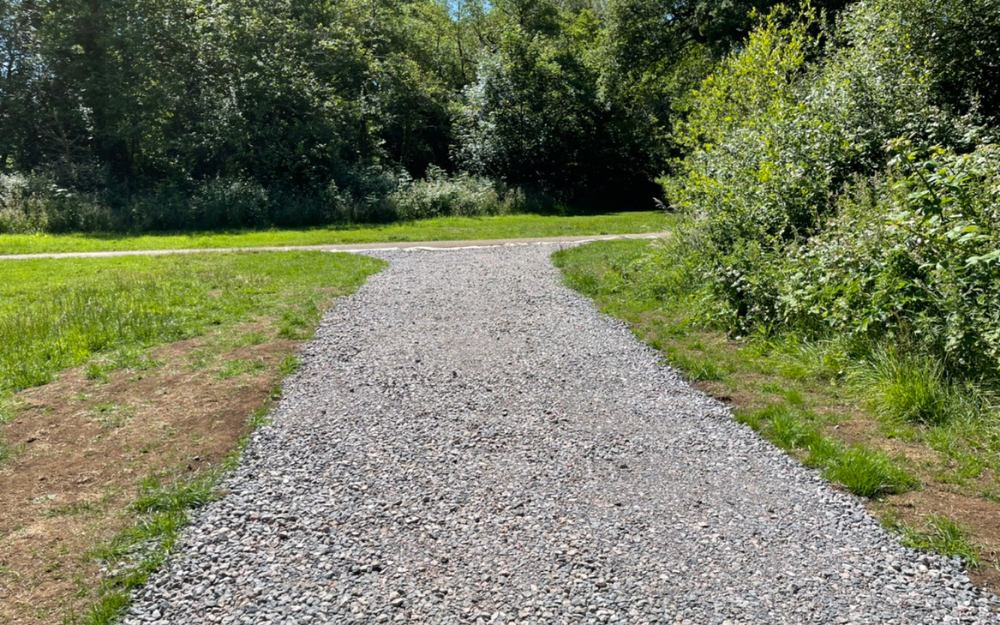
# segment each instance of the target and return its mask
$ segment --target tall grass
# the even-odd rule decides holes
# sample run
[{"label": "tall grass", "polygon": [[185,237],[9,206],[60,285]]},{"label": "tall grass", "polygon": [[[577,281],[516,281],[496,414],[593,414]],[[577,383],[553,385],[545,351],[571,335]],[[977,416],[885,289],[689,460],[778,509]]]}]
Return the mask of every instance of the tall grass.
[{"label": "tall grass", "polygon": [[569,209],[544,192],[516,187],[463,173],[451,174],[432,166],[424,179],[414,180],[405,175],[398,177],[389,172],[362,175],[351,188],[339,188],[333,182],[325,189],[268,187],[250,180],[217,178],[180,188],[166,185],[136,193],[104,183],[102,192],[83,192],[61,188],[51,179],[41,174],[0,174],[0,234],[79,232],[123,232],[236,228],[292,227],[356,223],[381,223],[450,216],[484,216],[516,213],[565,214]]},{"label": "tall grass", "polygon": [[848,378],[859,390],[860,394],[875,414],[884,419],[897,422],[908,422],[926,425],[942,425],[964,413],[969,407],[963,397],[946,379],[944,366],[937,360],[899,353],[893,350],[877,349],[869,357],[852,368]]}]

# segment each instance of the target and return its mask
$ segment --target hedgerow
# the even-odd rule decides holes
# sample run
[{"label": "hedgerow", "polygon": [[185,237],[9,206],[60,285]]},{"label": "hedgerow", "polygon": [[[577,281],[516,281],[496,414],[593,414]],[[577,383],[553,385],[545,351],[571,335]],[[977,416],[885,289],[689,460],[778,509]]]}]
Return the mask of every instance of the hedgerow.
[{"label": "hedgerow", "polygon": [[847,9],[834,26],[806,4],[798,13],[780,6],[763,18],[743,48],[727,57],[690,97],[690,115],[675,137],[689,152],[661,182],[673,208],[691,215],[690,226],[702,234],[704,244],[698,250],[706,300],[706,319],[739,335],[790,331],[814,338],[836,335],[868,345],[892,344],[943,363],[950,376],[992,377],[1000,364],[1000,172],[1000,153],[993,130],[1000,51],[990,46],[995,32],[975,25],[964,35],[956,24],[971,24],[988,9],[985,21],[995,25],[1000,19],[999,2],[937,4],[926,0],[884,0],[858,3]]}]

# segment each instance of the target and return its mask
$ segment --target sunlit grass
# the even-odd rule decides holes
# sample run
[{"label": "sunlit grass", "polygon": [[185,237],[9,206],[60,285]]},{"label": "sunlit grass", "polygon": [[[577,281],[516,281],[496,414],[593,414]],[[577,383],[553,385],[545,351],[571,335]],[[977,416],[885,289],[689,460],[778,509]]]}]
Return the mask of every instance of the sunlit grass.
[{"label": "sunlit grass", "polygon": [[300,229],[223,232],[200,232],[134,235],[114,234],[74,234],[0,235],[0,254],[16,254],[154,249],[249,247],[448,240],[465,240],[659,232],[667,230],[672,221],[670,216],[658,211],[633,212],[567,216],[531,215],[507,215],[484,217],[447,217],[380,225],[346,225]]},{"label": "sunlit grass", "polygon": [[315,252],[236,254],[142,258],[80,259],[18,261],[3,264],[4,278],[0,288],[0,396],[8,396],[24,388],[49,382],[59,370],[83,364],[100,354],[85,371],[91,379],[105,379],[109,371],[126,367],[141,369],[158,365],[141,348],[200,335],[208,329],[270,315],[280,318],[282,335],[297,338],[304,336],[319,314],[323,288],[353,289],[384,263],[366,257]]},{"label": "sunlit grass", "polygon": [[983,564],[980,554],[980,548],[969,538],[967,529],[955,522],[941,515],[928,515],[923,528],[918,528],[902,523],[894,513],[888,513],[882,516],[882,521],[885,526],[899,535],[900,542],[905,546],[938,553],[950,557],[960,557],[970,569],[977,568]]}]

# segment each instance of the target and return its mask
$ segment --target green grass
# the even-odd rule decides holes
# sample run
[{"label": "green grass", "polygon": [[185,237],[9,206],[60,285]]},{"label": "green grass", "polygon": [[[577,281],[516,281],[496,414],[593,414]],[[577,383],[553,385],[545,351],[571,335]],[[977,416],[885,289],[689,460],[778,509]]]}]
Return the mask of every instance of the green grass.
[{"label": "green grass", "polygon": [[[212,351],[264,342],[277,335],[302,337],[310,335],[330,294],[347,294],[386,263],[362,256],[311,252],[222,254],[96,259],[38,259],[0,264],[5,271],[0,290],[0,419],[8,420],[17,412],[12,395],[23,388],[44,383],[65,368],[85,364],[92,379],[106,379],[111,371],[122,369],[140,371],[161,365],[148,351],[151,346],[210,333],[213,337],[191,365],[209,366],[220,363],[220,377],[257,373],[265,363],[251,359],[222,360]],[[68,616],[66,622],[99,625],[117,622],[128,603],[131,591],[142,584],[172,551],[190,512],[218,495],[218,483],[239,456],[236,450],[224,463],[194,477],[176,478],[169,468],[144,482],[129,510],[135,521],[110,542],[97,548],[90,556],[103,561],[111,571],[95,594],[95,604],[86,613]],[[122,427],[132,416],[133,408],[105,401],[93,407],[87,416],[109,428]],[[69,516],[102,512],[96,504],[80,503],[50,509],[47,516]],[[248,416],[249,432],[266,422],[268,405]],[[277,367],[283,376],[295,371],[299,361],[291,355]],[[0,464],[15,456],[20,450],[0,444]],[[247,333],[245,323],[255,323],[263,329]]]},{"label": "green grass", "polygon": [[198,508],[213,500],[215,496],[214,486],[216,482],[216,476],[210,472],[191,479],[182,479],[164,484],[162,477],[155,475],[148,476],[139,487],[139,495],[131,506],[132,511],[144,514],[159,513]]},{"label": "green grass", "polygon": [[960,394],[954,393],[944,378],[943,367],[935,361],[911,356],[900,356],[887,350],[876,350],[868,359],[854,367],[847,378],[859,389],[861,395],[875,414],[890,422],[911,422],[926,425],[942,425],[959,415],[964,409]]},{"label": "green grass", "polygon": [[917,549],[934,552],[950,557],[960,557],[968,567],[973,569],[982,566],[980,554],[981,549],[969,539],[967,530],[955,522],[941,515],[928,515],[924,528],[920,529],[902,523],[894,513],[883,514],[882,522],[885,526],[898,534],[901,544]]},{"label": "green grass", "polygon": [[243,375],[255,375],[267,369],[267,364],[262,360],[234,359],[232,360],[227,360],[222,366],[218,374],[219,379],[227,379]]},{"label": "green grass", "polygon": [[163,363],[155,359],[140,345],[127,344],[102,357],[87,364],[85,374],[88,379],[109,382],[109,374],[117,370],[126,369],[137,371],[145,371],[159,366]]},{"label": "green grass", "polygon": [[814,418],[791,405],[773,404],[762,409],[751,411],[737,411],[735,419],[750,426],[783,450],[795,453],[806,464],[819,468],[827,479],[839,483],[856,495],[869,498],[879,498],[889,494],[898,494],[919,487],[919,481],[883,452],[860,445],[846,447],[835,440],[820,433]]},{"label": "green grass", "polygon": [[103,402],[94,407],[93,412],[93,418],[97,421],[105,428],[110,429],[122,427],[134,417],[135,413],[134,408],[117,404],[113,402]]},{"label": "green grass", "polygon": [[301,360],[296,356],[290,355],[285,357],[279,365],[279,373],[284,377],[297,372],[301,365]]},{"label": "green grass", "polygon": [[97,503],[84,501],[57,507],[46,511],[45,516],[49,517],[76,516],[84,514],[98,514],[104,512],[104,507]]},{"label": "green grass", "polygon": [[675,349],[668,348],[664,350],[665,360],[672,366],[684,372],[688,379],[694,381],[721,381],[726,379],[726,373],[719,363],[708,357],[700,357]]},{"label": "green grass", "polygon": [[[137,497],[130,506],[130,511],[137,516],[134,522],[106,543],[92,550],[86,557],[102,562],[110,571],[102,580],[95,602],[85,615],[71,614],[64,619],[64,625],[112,625],[119,622],[130,602],[133,590],[145,584],[150,574],[161,566],[174,549],[183,529],[189,521],[191,512],[211,502],[223,494],[219,488],[222,479],[237,466],[240,454],[255,430],[268,423],[268,414],[271,406],[270,402],[249,415],[247,422],[247,431],[223,462],[203,473],[166,480],[161,475],[151,474],[141,483]],[[271,394],[271,401],[279,397],[279,386]]]},{"label": "green grass", "polygon": [[825,461],[824,477],[842,484],[855,494],[863,497],[876,498],[889,494],[899,494],[919,487],[919,481],[908,473],[900,466],[883,452],[860,445],[855,445],[830,458]]},{"label": "green grass", "polygon": [[105,379],[108,371],[123,367],[140,368],[157,366],[142,350],[148,346],[199,336],[210,329],[264,317],[278,318],[283,336],[304,336],[320,314],[319,303],[326,298],[321,288],[347,292],[361,284],[368,275],[383,267],[383,262],[365,257],[314,252],[292,252],[95,259],[41,259],[3,263],[4,279],[0,284],[0,399],[30,386],[47,383],[58,371],[92,361],[86,373],[94,379]]},{"label": "green grass", "polygon": [[647,211],[570,216],[510,215],[487,217],[445,217],[409,222],[378,225],[335,226],[310,229],[130,235],[116,234],[76,234],[0,235],[0,254],[16,254],[121,250],[248,247],[446,240],[462,240],[656,232],[668,230],[672,218],[661,212]]}]

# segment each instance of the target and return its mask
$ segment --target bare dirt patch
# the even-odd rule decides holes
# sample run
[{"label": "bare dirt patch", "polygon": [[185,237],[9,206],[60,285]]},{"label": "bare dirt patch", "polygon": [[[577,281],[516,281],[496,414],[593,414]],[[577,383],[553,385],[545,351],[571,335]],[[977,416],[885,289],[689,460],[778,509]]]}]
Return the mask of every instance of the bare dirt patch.
[{"label": "bare dirt patch", "polygon": [[[224,460],[246,429],[247,417],[265,404],[280,377],[279,366],[283,359],[297,350],[300,341],[276,340],[229,349],[207,336],[159,347],[149,353],[163,364],[143,371],[125,369],[110,373],[106,382],[86,378],[84,367],[69,370],[50,384],[21,392],[16,398],[19,408],[14,422],[0,428],[10,446],[22,450],[0,473],[0,624],[61,623],[66,614],[83,612],[93,603],[100,580],[100,564],[88,558],[87,553],[128,525],[133,517],[128,509],[140,482],[153,472],[168,478],[202,470]],[[225,378],[219,375],[220,366],[231,359],[256,363],[250,372]],[[246,326],[243,333],[260,329]]]},{"label": "bare dirt patch", "polygon": [[970,571],[970,577],[974,583],[995,593],[1000,592],[1000,572],[997,568],[997,560],[1000,554],[1000,505],[990,501],[951,491],[945,486],[931,483],[923,489],[892,497],[882,503],[876,503],[871,506],[878,513],[893,511],[903,523],[919,528],[925,525],[927,514],[942,515],[968,529],[972,542],[980,546],[982,566]]}]

